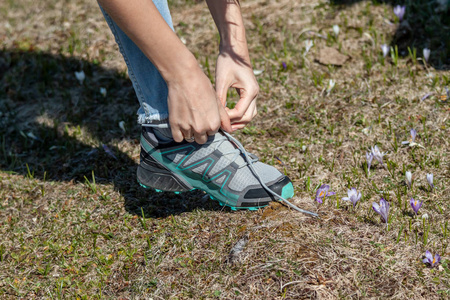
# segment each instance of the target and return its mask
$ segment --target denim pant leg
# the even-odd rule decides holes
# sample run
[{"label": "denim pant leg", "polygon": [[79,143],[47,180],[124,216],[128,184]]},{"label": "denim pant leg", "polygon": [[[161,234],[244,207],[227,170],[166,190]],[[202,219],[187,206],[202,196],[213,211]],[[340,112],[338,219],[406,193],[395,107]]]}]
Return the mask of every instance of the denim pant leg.
[{"label": "denim pant leg", "polygon": [[[140,107],[138,111],[138,123],[142,124],[149,123],[161,123],[157,121],[168,121],[168,107],[167,103],[168,91],[166,83],[157,69],[138,47],[119,27],[100,5],[103,14],[114,36],[128,68],[128,73],[131,80],[138,99],[140,103]],[[152,0],[164,19],[173,30],[173,26],[171,17],[167,2],[167,0]]]}]

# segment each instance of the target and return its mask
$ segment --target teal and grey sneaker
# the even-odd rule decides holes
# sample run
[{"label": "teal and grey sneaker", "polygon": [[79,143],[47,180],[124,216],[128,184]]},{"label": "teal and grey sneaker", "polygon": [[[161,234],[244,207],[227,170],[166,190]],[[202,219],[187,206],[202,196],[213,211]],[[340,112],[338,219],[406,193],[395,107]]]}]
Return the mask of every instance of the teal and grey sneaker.
[{"label": "teal and grey sneaker", "polygon": [[152,125],[142,125],[140,165],[137,170],[137,177],[140,184],[146,188],[152,188],[159,192],[166,191],[178,193],[198,189],[204,191],[213,199],[218,201],[222,205],[229,206],[232,210],[241,209],[256,210],[267,205],[274,200],[280,200],[298,211],[317,216],[316,214],[300,209],[286,200],[294,196],[294,188],[289,178],[281,173],[275,168],[258,161],[257,157],[247,153],[241,144],[226,132],[221,132],[209,137],[208,141],[202,145],[185,142],[179,143],[173,142],[161,144],[156,137]]}]

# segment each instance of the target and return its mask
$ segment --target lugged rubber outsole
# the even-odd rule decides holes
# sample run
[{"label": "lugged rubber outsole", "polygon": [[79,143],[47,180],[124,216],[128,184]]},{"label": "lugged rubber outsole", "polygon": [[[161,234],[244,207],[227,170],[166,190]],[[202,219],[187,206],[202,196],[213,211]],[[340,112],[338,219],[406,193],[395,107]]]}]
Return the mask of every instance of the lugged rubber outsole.
[{"label": "lugged rubber outsole", "polygon": [[[234,211],[241,210],[245,210],[256,211],[261,208],[266,207],[267,205],[251,207],[235,207],[228,204],[210,195],[208,195],[210,198],[211,199],[219,202],[219,205],[229,207],[230,209]],[[151,189],[159,193],[166,192],[170,193],[179,194],[186,192],[184,191],[164,191],[162,190],[149,187],[143,184],[138,180],[138,182],[142,187],[147,189]],[[196,188],[189,190],[192,191],[197,190]],[[283,190],[284,192],[284,187]]]}]

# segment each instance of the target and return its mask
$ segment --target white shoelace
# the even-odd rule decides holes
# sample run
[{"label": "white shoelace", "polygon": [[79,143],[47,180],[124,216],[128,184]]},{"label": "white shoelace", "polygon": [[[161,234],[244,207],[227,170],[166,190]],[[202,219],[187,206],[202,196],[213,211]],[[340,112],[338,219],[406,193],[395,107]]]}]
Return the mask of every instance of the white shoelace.
[{"label": "white shoelace", "polygon": [[[235,154],[234,160],[240,152],[244,155],[245,160],[247,163],[250,169],[265,190],[277,198],[278,201],[283,202],[290,207],[302,213],[308,214],[318,218],[318,214],[310,211],[304,210],[291,203],[286,199],[280,195],[279,195],[272,190],[265,184],[256,170],[253,166],[254,159],[252,159],[243,146],[238,140],[233,137],[228,133],[222,130],[222,132],[225,136],[239,148],[235,151],[225,154]],[[169,128],[169,125],[166,123],[159,124],[142,124],[140,125],[148,127],[165,128]],[[220,143],[224,141],[223,139]]]}]

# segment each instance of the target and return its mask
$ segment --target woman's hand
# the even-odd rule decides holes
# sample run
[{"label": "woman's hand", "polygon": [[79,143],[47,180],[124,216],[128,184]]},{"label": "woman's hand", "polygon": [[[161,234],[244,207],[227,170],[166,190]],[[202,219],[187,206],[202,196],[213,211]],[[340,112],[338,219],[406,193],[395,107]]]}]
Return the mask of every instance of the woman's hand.
[{"label": "woman's hand", "polygon": [[221,126],[226,131],[231,131],[230,122],[229,118],[223,106],[216,96],[215,91],[208,78],[196,64],[191,70],[187,70],[183,76],[167,80],[168,88],[168,96],[169,122],[171,127],[173,138],[176,142],[180,142],[184,139],[194,138],[197,143],[202,144],[206,142],[209,135],[214,135]]},{"label": "woman's hand", "polygon": [[226,106],[227,96],[227,92],[230,87],[235,88],[240,98],[236,105],[233,109],[226,109],[231,122],[231,128],[233,131],[244,128],[257,114],[256,103],[256,98],[259,91],[259,87],[253,72],[248,55],[246,47],[240,51],[228,50],[221,50],[216,63],[216,94],[223,106]]},{"label": "woman's hand", "polygon": [[251,66],[247,45],[245,30],[238,0],[207,0],[207,4],[215,22],[220,34],[220,50],[216,65],[216,88],[217,96],[220,100],[223,106],[226,106],[226,98],[228,89],[231,87],[236,89],[240,98],[234,109],[227,110],[231,123],[231,127],[233,131],[245,127],[257,113],[256,106],[256,98],[259,91],[259,88]]}]

